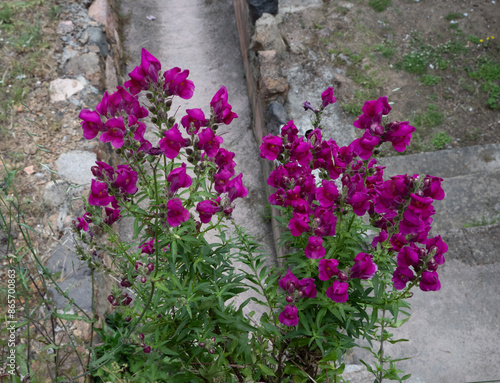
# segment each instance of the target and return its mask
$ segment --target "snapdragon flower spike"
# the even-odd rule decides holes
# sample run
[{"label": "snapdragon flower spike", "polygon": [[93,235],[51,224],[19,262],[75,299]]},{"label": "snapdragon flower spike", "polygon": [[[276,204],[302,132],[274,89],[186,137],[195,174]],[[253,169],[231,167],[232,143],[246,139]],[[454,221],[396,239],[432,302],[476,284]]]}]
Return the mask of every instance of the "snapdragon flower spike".
[{"label": "snapdragon flower spike", "polygon": [[[84,216],[80,217],[77,217],[78,223],[78,225],[74,220],[73,222],[76,226],[77,230],[82,230],[86,232],[88,231],[89,227],[88,223],[85,218]],[[89,213],[84,213],[87,214]]]},{"label": "snapdragon flower spike", "polygon": [[354,259],[354,264],[351,269],[351,275],[350,273],[351,278],[368,279],[373,277],[375,273],[378,269],[378,267],[373,261],[373,256],[366,253],[360,252]]},{"label": "snapdragon flower spike", "polygon": [[131,79],[124,83],[124,87],[129,88],[131,94],[135,95],[139,93],[143,90],[148,90],[152,83],[158,83],[159,74],[158,73],[161,69],[161,64],[156,57],[155,57],[149,52],[143,48],[141,52],[141,61],[140,65],[135,68],[129,75]]},{"label": "snapdragon flower spike", "polygon": [[216,93],[212,99],[210,103],[213,113],[212,118],[215,123],[223,123],[229,125],[231,121],[239,116],[231,110],[232,108],[228,101],[228,93],[226,87],[222,86]]},{"label": "snapdragon flower spike", "polygon": [[183,138],[176,123],[172,128],[164,132],[164,137],[160,140],[158,144],[160,148],[163,152],[166,157],[170,159],[176,158],[182,147],[188,146],[189,140]]},{"label": "snapdragon flower spike", "polygon": [[120,209],[116,209],[107,207],[105,207],[105,211],[106,217],[103,222],[110,226],[121,218]]},{"label": "snapdragon flower spike", "polygon": [[337,99],[334,97],[333,92],[333,87],[328,87],[326,90],[321,93],[322,105],[323,109],[324,108],[329,105],[335,103]]},{"label": "snapdragon flower spike", "polygon": [[354,153],[359,156],[363,160],[367,160],[371,157],[373,153],[373,149],[380,143],[380,138],[375,136],[371,135],[367,129],[362,137],[355,140],[350,144]]},{"label": "snapdragon flower spike", "polygon": [[388,141],[392,143],[394,149],[398,152],[404,152],[406,148],[409,144],[411,140],[413,131],[415,133],[416,128],[410,125],[408,121],[404,122],[395,121],[390,123],[386,125],[386,131],[383,137],[383,141]]},{"label": "snapdragon flower spike", "polygon": [[112,201],[113,197],[108,194],[108,187],[106,183],[100,182],[92,179],[91,184],[91,193],[88,200],[90,205],[95,206],[107,206]]},{"label": "snapdragon flower spike", "polygon": [[138,178],[137,172],[131,169],[130,165],[126,164],[118,165],[115,174],[116,177],[113,186],[119,188],[122,193],[132,194],[136,193],[138,189],[136,185]]},{"label": "snapdragon flower spike", "polygon": [[381,124],[383,115],[388,115],[392,108],[390,106],[388,102],[388,98],[384,96],[376,100],[366,101],[361,109],[363,113],[353,124],[356,128],[368,130],[373,123]]},{"label": "snapdragon flower spike", "polygon": [[299,320],[298,315],[298,311],[297,307],[289,305],[287,305],[281,313],[280,313],[278,318],[280,323],[281,323],[286,326],[292,327],[298,325]]},{"label": "snapdragon flower spike", "polygon": [[334,280],[332,286],[328,287],[327,291],[326,292],[326,296],[335,302],[339,303],[343,303],[347,301],[348,299],[348,283],[344,282],[340,282],[339,280]]},{"label": "snapdragon flower spike", "polygon": [[340,271],[339,271],[337,267],[339,263],[336,259],[321,259],[319,260],[318,269],[319,273],[318,278],[323,281],[329,280],[331,278],[335,275],[338,275]]},{"label": "snapdragon flower spike", "polygon": [[192,98],[195,89],[195,85],[192,81],[187,79],[190,70],[186,70],[182,71],[179,67],[174,67],[164,73],[164,80],[165,80],[163,88],[169,96],[178,96],[183,99],[188,99]]},{"label": "snapdragon flower spike", "polygon": [[101,132],[105,131],[106,129],[103,122],[101,121],[101,117],[97,111],[91,111],[87,109],[82,109],[79,114],[79,118],[82,120],[81,124],[83,131],[83,135],[85,139],[90,140],[94,138]]},{"label": "snapdragon flower spike", "polygon": [[174,195],[180,188],[184,188],[188,187],[192,185],[192,179],[186,172],[187,167],[185,163],[182,163],[181,167],[177,167],[170,172],[167,177],[167,180],[170,184],[170,192]]},{"label": "snapdragon flower spike", "polygon": [[182,202],[179,198],[175,198],[167,201],[167,221],[170,226],[175,227],[179,226],[182,223],[190,219],[190,215],[189,211],[182,206]]},{"label": "snapdragon flower spike", "polygon": [[106,117],[115,117],[119,112],[123,111],[128,115],[132,115],[139,119],[147,117],[149,113],[147,109],[141,106],[137,97],[129,93],[125,88],[118,86],[116,91],[114,93],[110,94],[106,91],[103,96],[102,101],[96,106],[96,110],[102,115]]}]

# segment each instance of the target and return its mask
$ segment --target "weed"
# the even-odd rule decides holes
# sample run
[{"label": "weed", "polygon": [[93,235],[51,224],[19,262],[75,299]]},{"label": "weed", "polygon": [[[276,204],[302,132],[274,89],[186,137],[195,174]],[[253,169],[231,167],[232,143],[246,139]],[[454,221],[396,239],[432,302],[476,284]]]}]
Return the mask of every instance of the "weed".
[{"label": "weed", "polygon": [[465,17],[463,13],[450,13],[446,15],[445,18],[448,21],[457,20]]},{"label": "weed", "polygon": [[427,86],[433,86],[438,84],[441,80],[441,76],[436,76],[425,74],[420,78],[421,83]]},{"label": "weed", "polygon": [[61,6],[57,5],[59,6],[52,5],[50,8],[49,14],[52,21],[56,20],[59,15],[61,11]]},{"label": "weed", "polygon": [[480,39],[477,37],[470,35],[468,38],[469,41],[474,44],[478,44],[480,43]]},{"label": "weed", "polygon": [[491,109],[500,109],[500,103],[499,99],[500,93],[500,87],[497,82],[500,80],[500,64],[497,63],[491,60],[487,57],[482,57],[479,61],[478,69],[474,72],[469,71],[469,76],[474,79],[482,81],[482,85],[481,86],[482,90],[488,94],[488,98],[485,104]]},{"label": "weed", "polygon": [[381,12],[387,9],[391,4],[391,0],[370,0],[369,2],[369,6],[377,12]]},{"label": "weed", "polygon": [[441,125],[444,119],[444,114],[438,110],[437,106],[433,104],[429,104],[426,112],[422,113],[416,115],[413,121],[413,125],[424,127],[433,127]]},{"label": "weed", "polygon": [[12,14],[10,7],[6,4],[2,4],[0,7],[0,24],[11,24],[12,22],[12,18],[11,20]]},{"label": "weed", "polygon": [[393,57],[396,52],[396,48],[395,50],[394,44],[388,42],[384,44],[379,44],[375,46],[375,50],[376,52],[380,52],[383,57],[388,59]]},{"label": "weed", "polygon": [[440,132],[435,134],[435,135],[431,140],[431,144],[438,150],[444,149],[444,146],[450,143],[452,139],[446,132]]},{"label": "weed", "polygon": [[464,224],[464,228],[476,227],[492,225],[499,223],[500,223],[500,217],[488,218],[487,218],[483,216],[480,220],[472,220]]}]

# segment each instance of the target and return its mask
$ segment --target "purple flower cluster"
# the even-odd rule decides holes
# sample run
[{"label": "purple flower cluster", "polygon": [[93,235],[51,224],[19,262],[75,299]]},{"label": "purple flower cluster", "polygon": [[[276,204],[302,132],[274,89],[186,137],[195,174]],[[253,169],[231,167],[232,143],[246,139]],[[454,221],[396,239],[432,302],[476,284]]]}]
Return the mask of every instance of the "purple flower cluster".
[{"label": "purple flower cluster", "polygon": [[[393,280],[396,289],[404,289],[408,281],[414,281],[417,277],[420,288],[425,291],[440,289],[436,268],[443,263],[447,247],[440,237],[428,238],[434,212],[432,201],[444,198],[444,193],[441,187],[441,177],[396,176],[384,182],[383,169],[372,156],[375,149],[385,142],[390,142],[396,151],[403,152],[408,145],[415,129],[406,122],[383,123],[384,117],[392,110],[385,96],[377,100],[367,101],[363,108],[363,114],[354,122],[354,126],[365,131],[362,137],[355,140],[348,146],[339,147],[334,140],[323,140],[320,127],[315,129],[304,137],[299,136],[297,128],[291,120],[282,127],[280,135],[274,136],[270,134],[263,138],[260,148],[260,157],[279,162],[267,180],[268,184],[278,190],[268,198],[271,204],[285,207],[291,213],[287,226],[293,236],[307,236],[304,257],[318,259],[319,281],[334,280],[324,293],[335,302],[347,302],[348,296],[349,280],[353,278],[370,279],[378,269],[371,254],[359,253],[353,260],[353,264],[346,266],[343,272],[338,269],[338,261],[334,259],[324,259],[326,252],[324,245],[324,237],[335,236],[337,217],[350,209],[360,217],[367,213],[381,232],[373,242],[374,248],[379,243],[397,255],[397,267]],[[280,321],[287,325],[296,325],[297,309],[289,304],[280,315]],[[322,107],[318,110],[308,107],[317,114],[334,101],[332,87],[322,92]],[[283,280],[290,282],[289,272]],[[319,184],[315,176],[319,173],[321,180]]]}]

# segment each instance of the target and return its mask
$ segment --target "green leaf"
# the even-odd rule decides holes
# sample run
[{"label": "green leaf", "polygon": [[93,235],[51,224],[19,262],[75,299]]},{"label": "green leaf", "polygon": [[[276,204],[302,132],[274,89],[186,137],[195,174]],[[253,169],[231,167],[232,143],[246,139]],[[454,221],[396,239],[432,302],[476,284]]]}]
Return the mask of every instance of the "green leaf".
[{"label": "green leaf", "polygon": [[274,371],[270,368],[264,365],[259,363],[258,365],[265,377],[266,376],[271,376],[275,377],[275,375]]},{"label": "green leaf", "polygon": [[36,233],[37,233],[37,231],[31,227],[23,223],[19,223],[19,226],[21,226]]}]

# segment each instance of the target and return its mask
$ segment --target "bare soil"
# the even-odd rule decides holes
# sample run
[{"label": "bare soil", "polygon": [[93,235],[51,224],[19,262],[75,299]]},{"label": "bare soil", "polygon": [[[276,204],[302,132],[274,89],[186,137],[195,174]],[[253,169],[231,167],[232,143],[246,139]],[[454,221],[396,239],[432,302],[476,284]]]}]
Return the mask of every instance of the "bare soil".
[{"label": "bare soil", "polygon": [[[336,68],[338,74],[334,86],[345,113],[353,119],[359,115],[364,101],[386,95],[393,104],[390,120],[410,121],[417,129],[411,145],[406,153],[411,153],[499,142],[500,120],[500,48],[499,41],[500,3],[489,0],[369,0],[355,0],[347,2],[329,0],[320,7],[309,7],[303,11],[286,13],[280,26],[281,32],[290,49],[283,61],[284,66],[301,65],[306,71],[317,72],[326,64]],[[387,9],[377,12],[373,7],[383,7],[388,4]]]}]

